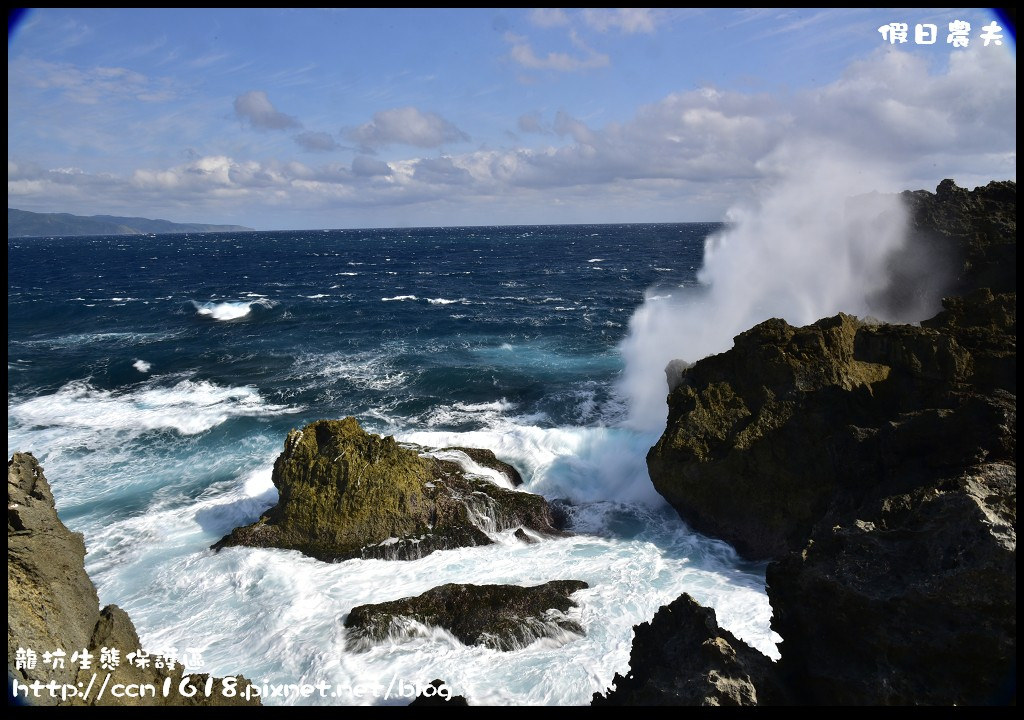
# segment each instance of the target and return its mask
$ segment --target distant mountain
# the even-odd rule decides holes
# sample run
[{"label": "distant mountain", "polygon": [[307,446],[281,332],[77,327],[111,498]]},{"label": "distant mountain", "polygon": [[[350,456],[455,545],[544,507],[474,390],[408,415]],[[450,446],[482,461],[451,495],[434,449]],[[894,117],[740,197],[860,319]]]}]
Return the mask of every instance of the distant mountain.
[{"label": "distant mountain", "polygon": [[164,220],[135,217],[124,217],[101,215],[87,217],[63,213],[37,213],[8,208],[8,237],[109,235],[162,233],[252,231],[252,228],[234,225],[217,225],[193,223],[176,223]]}]

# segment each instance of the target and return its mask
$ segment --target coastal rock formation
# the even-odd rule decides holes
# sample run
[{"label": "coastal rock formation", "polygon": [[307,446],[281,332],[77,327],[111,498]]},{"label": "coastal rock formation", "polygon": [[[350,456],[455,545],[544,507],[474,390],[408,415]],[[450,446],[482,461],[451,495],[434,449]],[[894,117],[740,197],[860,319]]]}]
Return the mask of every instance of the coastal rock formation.
[{"label": "coastal rock formation", "polygon": [[[147,667],[137,667],[127,655],[140,652],[140,641],[130,617],[114,604],[100,610],[96,589],[84,569],[85,546],[81,534],[69,532],[57,515],[50,487],[37,460],[29,453],[15,453],[8,464],[8,626],[9,690],[15,680],[24,687],[38,681],[44,688],[14,693],[14,699],[33,705],[260,705],[258,700],[247,701],[237,696],[248,684],[244,678],[214,678],[209,698],[202,690],[190,698],[178,693],[186,670],[179,664],[170,669],[165,659],[149,655]],[[142,698],[98,694],[101,685],[108,675],[107,687],[152,685],[156,695]],[[116,668],[109,671],[100,666],[102,650],[116,648],[122,657]],[[205,688],[209,675],[190,674],[185,682],[192,687]],[[81,656],[91,654],[90,667],[82,668]],[[45,688],[51,681],[56,684],[55,692]],[[225,680],[232,689],[224,696]],[[55,662],[56,650],[65,654]],[[42,654],[54,653],[48,662]],[[93,688],[87,697],[86,688]]]},{"label": "coastal rock formation", "polygon": [[[799,329],[773,318],[741,334],[730,351],[670,370],[669,418],[665,433],[647,457],[653,484],[694,528],[725,539],[748,557],[774,559],[766,572],[773,627],[782,637],[781,659],[766,678],[751,681],[762,704],[774,702],[758,682],[784,687],[790,702],[818,704],[995,704],[1015,701],[1016,617],[1015,571],[1016,463],[1015,183],[993,183],[969,193],[944,180],[936,193],[906,193],[914,238],[930,238],[942,252],[959,259],[949,283],[964,295],[945,298],[942,312],[917,326],[870,323],[842,314]],[[635,687],[682,687],[696,671],[688,667],[664,680],[654,661],[679,651],[669,627],[659,634],[668,641],[634,644],[634,673],[622,697],[627,703]],[[699,692],[685,701],[702,702]]]},{"label": "coastal rock formation", "polygon": [[670,398],[669,428],[648,457],[653,483],[697,529],[729,540],[745,555],[779,559],[768,567],[767,583],[775,630],[784,638],[779,669],[804,702],[854,704],[954,704],[994,702],[1004,697],[1015,657],[1015,520],[1016,516],[1015,413],[1015,297],[982,292],[946,302],[947,310],[924,327],[867,325],[842,314],[800,329],[772,319],[739,336],[732,351],[695,363]]},{"label": "coastal rock formation", "polygon": [[585,632],[579,623],[564,614],[576,605],[569,595],[588,586],[585,582],[573,580],[557,580],[536,586],[447,584],[436,587],[420,595],[382,603],[361,605],[353,608],[344,621],[350,643],[360,649],[389,638],[416,637],[431,627],[444,628],[466,645],[480,645],[504,651],[520,649],[541,638],[564,638],[574,635],[581,636]]},{"label": "coastal rock formation", "polygon": [[[1016,629],[1015,540],[1016,463],[1003,459],[983,462],[966,469],[941,471],[934,481],[875,494],[845,520],[815,533],[801,553],[792,553],[768,566],[767,581],[773,612],[772,628],[783,637],[779,670],[808,704],[955,705],[1006,704],[1015,694]],[[1016,423],[1012,399],[1003,408],[1010,423]]]},{"label": "coastal rock formation", "polygon": [[545,537],[563,534],[554,527],[549,506],[542,496],[504,489],[485,479],[466,473],[453,461],[422,456],[398,444],[393,438],[366,433],[352,417],[339,421],[321,420],[288,434],[283,451],[274,464],[273,481],[279,492],[279,502],[254,524],[236,529],[213,546],[217,549],[232,546],[292,548],[324,561],[338,561],[352,558],[417,559],[437,550],[492,544],[488,533],[521,528]]},{"label": "coastal rock formation", "polygon": [[661,608],[650,622],[635,626],[629,673],[626,677],[616,674],[613,680],[614,687],[605,695],[594,693],[592,705],[644,705],[736,706],[785,704],[787,699],[771,660],[718,626],[714,610],[701,606],[686,593]]},{"label": "coastal rock formation", "polygon": [[[903,192],[901,197],[909,212],[909,247],[925,248],[931,253],[941,252],[954,260],[955,268],[946,295],[965,295],[976,288],[989,288],[995,293],[1016,292],[1016,186],[1014,181],[994,181],[970,191],[957,186],[952,179],[945,179],[938,185],[935,194],[924,190]],[[935,262],[921,262],[917,265],[927,270],[935,270]]]},{"label": "coastal rock formation", "polygon": [[[908,193],[915,233],[930,233],[953,245],[965,259],[958,280],[960,286],[983,279],[993,281],[1003,293],[977,287],[964,297],[948,298],[940,314],[916,326],[871,324],[843,314],[797,329],[778,319],[768,320],[737,336],[732,350],[675,370],[666,431],[647,457],[654,487],[697,529],[725,539],[750,558],[772,558],[801,548],[816,524],[826,524],[856,507],[874,487],[929,476],[942,455],[959,454],[944,461],[966,467],[971,457],[1007,453],[999,439],[974,425],[967,406],[979,408],[979,396],[1001,390],[1015,394],[1015,269],[1000,262],[1015,251],[1015,183],[992,183],[969,194],[947,180],[936,193]],[[947,415],[957,410],[963,426],[954,426]],[[941,428],[928,426],[929,417],[942,416]]]}]

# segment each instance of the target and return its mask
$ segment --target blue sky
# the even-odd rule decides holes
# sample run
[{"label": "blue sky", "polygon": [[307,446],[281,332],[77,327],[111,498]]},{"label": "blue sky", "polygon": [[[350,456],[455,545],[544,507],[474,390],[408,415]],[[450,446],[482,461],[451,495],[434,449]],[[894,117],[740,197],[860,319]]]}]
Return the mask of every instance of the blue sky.
[{"label": "blue sky", "polygon": [[[946,176],[966,186],[1016,177],[1016,45],[1005,30],[1002,45],[984,46],[980,35],[995,16],[983,9],[727,10],[607,9],[353,10],[39,9],[30,11],[8,37],[8,206],[40,212],[133,215],[183,221],[241,224],[264,229],[721,220],[729,207],[756,192],[788,143],[817,138],[885,166],[896,186],[882,190],[933,187]],[[911,41],[891,46],[876,29],[890,22],[908,22]],[[968,48],[946,43],[949,21],[971,22]],[[915,23],[938,25],[935,45],[913,43]]]}]

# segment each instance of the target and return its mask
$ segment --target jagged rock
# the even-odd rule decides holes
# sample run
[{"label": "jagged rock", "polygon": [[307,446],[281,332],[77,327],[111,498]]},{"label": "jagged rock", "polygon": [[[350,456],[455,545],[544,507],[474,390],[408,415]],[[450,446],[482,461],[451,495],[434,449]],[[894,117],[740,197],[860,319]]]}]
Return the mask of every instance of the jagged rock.
[{"label": "jagged rock", "polygon": [[[971,191],[958,187],[951,178],[939,183],[935,193],[920,190],[900,194],[909,210],[910,238],[907,246],[926,246],[931,253],[940,252],[953,257],[956,261],[952,283],[948,290],[949,295],[963,295],[977,288],[989,288],[996,293],[1016,292],[1016,186],[1014,181],[994,181]],[[935,271],[936,263],[926,261],[918,264],[923,271]]]},{"label": "jagged rock", "polygon": [[430,684],[434,689],[431,695],[426,695],[426,690],[416,697],[413,701],[409,703],[409,706],[422,706],[427,707],[451,705],[452,706],[469,706],[465,697],[461,695],[452,695],[443,681],[439,679],[435,679]]},{"label": "jagged rock", "polygon": [[981,391],[1001,389],[1016,393],[1016,356],[1015,352],[1016,304],[1016,293],[994,294],[985,287],[964,296],[943,299],[944,310],[934,317],[921,322],[922,326],[945,332],[952,336],[959,345],[970,352],[973,362],[973,373],[969,381]]},{"label": "jagged rock", "polygon": [[949,301],[951,309],[925,327],[867,324],[843,314],[797,329],[778,319],[769,320],[738,336],[732,350],[700,361],[683,373],[681,384],[670,394],[668,428],[647,457],[654,487],[698,530],[727,540],[748,557],[771,558],[802,547],[816,523],[854,507],[879,484],[918,482],[940,461],[964,468],[993,453],[1005,454],[1006,433],[991,433],[984,419],[998,423],[1000,411],[991,409],[978,391],[993,391],[1015,373],[1015,313],[1007,312],[1008,296],[979,293],[971,302],[969,314],[963,302]]},{"label": "jagged rock", "polygon": [[274,464],[273,481],[279,492],[279,502],[254,524],[236,529],[213,546],[215,550],[231,546],[291,548],[327,562],[352,558],[417,559],[437,550],[492,544],[487,533],[523,527],[543,536],[562,535],[553,525],[550,509],[542,496],[504,489],[485,479],[464,473],[456,462],[423,456],[398,444],[393,438],[366,433],[352,417],[339,421],[321,420],[288,434],[283,451]]},{"label": "jagged rock", "polygon": [[[736,337],[733,350],[703,359],[683,372],[679,386],[670,394],[667,430],[646,458],[654,486],[696,530],[728,540],[743,554],[756,558],[773,557],[801,544],[835,492],[836,459],[830,443],[846,445],[853,426],[862,426],[857,408],[872,396],[872,385],[888,378],[889,366],[855,359],[854,340],[862,324],[855,318],[842,314],[799,329],[777,319],[769,320]],[[852,411],[856,420],[837,422]]]},{"label": "jagged rock", "polygon": [[743,706],[784,704],[787,699],[771,660],[718,626],[714,610],[701,606],[686,593],[659,610],[651,621],[635,626],[629,673],[626,677],[616,674],[613,680],[614,687],[604,695],[595,692],[592,702],[594,706],[631,705]]},{"label": "jagged rock", "polygon": [[[100,610],[96,590],[84,569],[85,545],[81,534],[69,532],[57,515],[50,487],[36,459],[29,453],[14,453],[8,464],[8,619],[9,687],[13,679],[26,686],[37,681],[75,688],[83,695],[95,673],[96,681],[88,698],[58,691],[55,696],[46,690],[31,693],[26,702],[37,705],[260,705],[258,698],[246,701],[236,695],[224,698],[222,678],[215,678],[216,691],[208,697],[201,692],[190,698],[177,693],[185,669],[178,663],[175,668],[157,667],[157,656],[153,656],[148,667],[140,668],[128,662],[127,655],[140,650],[140,640],[129,616],[114,604]],[[114,648],[121,652],[121,662],[109,674],[108,688],[120,685],[153,685],[156,697],[99,696],[99,687],[109,672],[99,667],[102,648]],[[63,664],[55,668],[43,660],[42,654],[59,650],[65,653]],[[92,656],[90,668],[81,668],[71,657],[86,650]],[[35,668],[16,662],[30,650],[37,654]],[[196,687],[205,683],[209,676],[192,674],[189,682]],[[243,677],[236,677],[239,692],[249,684]],[[12,699],[27,700],[21,693]],[[163,695],[165,684],[171,691]]]},{"label": "jagged rock", "polygon": [[422,632],[422,626],[444,628],[466,645],[480,645],[504,651],[519,649],[543,637],[564,638],[568,635],[583,635],[584,631],[578,622],[566,616],[565,612],[577,604],[569,597],[572,593],[588,587],[587,583],[574,580],[556,580],[537,586],[444,584],[418,596],[380,603],[355,606],[344,620],[350,642],[359,649],[389,638],[414,637]]},{"label": "jagged rock", "polygon": [[942,705],[1006,704],[1014,698],[1016,630],[1015,563],[1015,464],[991,461],[924,485],[870,500],[840,524],[818,530],[803,550],[768,565],[767,581],[773,610],[772,628],[782,635],[780,669],[807,704]]},{"label": "jagged rock", "polygon": [[[768,558],[767,583],[775,630],[783,637],[778,675],[793,702],[817,704],[987,704],[1015,702],[1016,597],[1015,592],[1016,446],[1015,183],[994,183],[970,193],[945,180],[935,195],[914,192],[908,197],[916,242],[925,236],[960,260],[949,284],[966,295],[944,299],[942,312],[917,326],[868,323],[842,314],[799,329],[773,318],[738,336],[733,349],[685,368],[668,369],[678,379],[669,396],[669,420],[665,433],[647,457],[655,486],[697,530],[726,539],[747,557]],[[686,682],[690,669],[658,675],[655,659],[677,650],[670,639],[662,646],[653,639],[636,652],[633,687]]]}]

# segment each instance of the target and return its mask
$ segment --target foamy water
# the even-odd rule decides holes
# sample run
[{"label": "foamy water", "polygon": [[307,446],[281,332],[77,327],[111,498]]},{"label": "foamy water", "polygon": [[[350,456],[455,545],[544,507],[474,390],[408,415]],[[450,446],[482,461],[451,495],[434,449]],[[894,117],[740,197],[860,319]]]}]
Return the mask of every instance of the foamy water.
[{"label": "foamy water", "polygon": [[[613,390],[624,363],[616,348],[645,289],[659,280],[692,284],[692,270],[675,277],[659,270],[684,257],[686,268],[697,264],[703,241],[714,225],[639,226],[464,230],[418,229],[363,237],[355,232],[249,234],[239,238],[132,239],[147,259],[145,269],[122,271],[135,247],[115,238],[10,242],[8,450],[32,451],[42,462],[65,523],[87,539],[86,565],[102,599],[128,609],[147,648],[199,651],[202,672],[243,675],[258,683],[389,684],[393,679],[422,684],[439,677],[475,704],[584,704],[627,669],[633,628],[684,591],[715,608],[723,625],[769,654],[775,654],[762,565],[745,563],[724,543],[692,533],[652,489],[644,459],[658,432],[626,427],[627,399]],[[214,554],[209,547],[234,528],[255,520],[278,499],[270,473],[288,431],[314,420],[355,415],[367,429],[427,448],[482,447],[518,467],[529,490],[561,503],[576,535],[527,546],[508,531],[491,533],[495,545],[440,552],[412,562],[354,560],[330,565],[287,550],[233,548]],[[571,615],[587,635],[559,634],[510,653],[462,645],[441,629],[421,627],[370,648],[354,649],[344,635],[343,619],[354,605],[416,595],[445,582],[537,584],[557,579],[585,580]],[[506,488],[509,481],[456,450],[433,451]],[[55,258],[81,272],[54,271],[69,284],[38,289],[34,277]],[[343,695],[309,700],[332,704],[381,703],[380,698]]]}]

